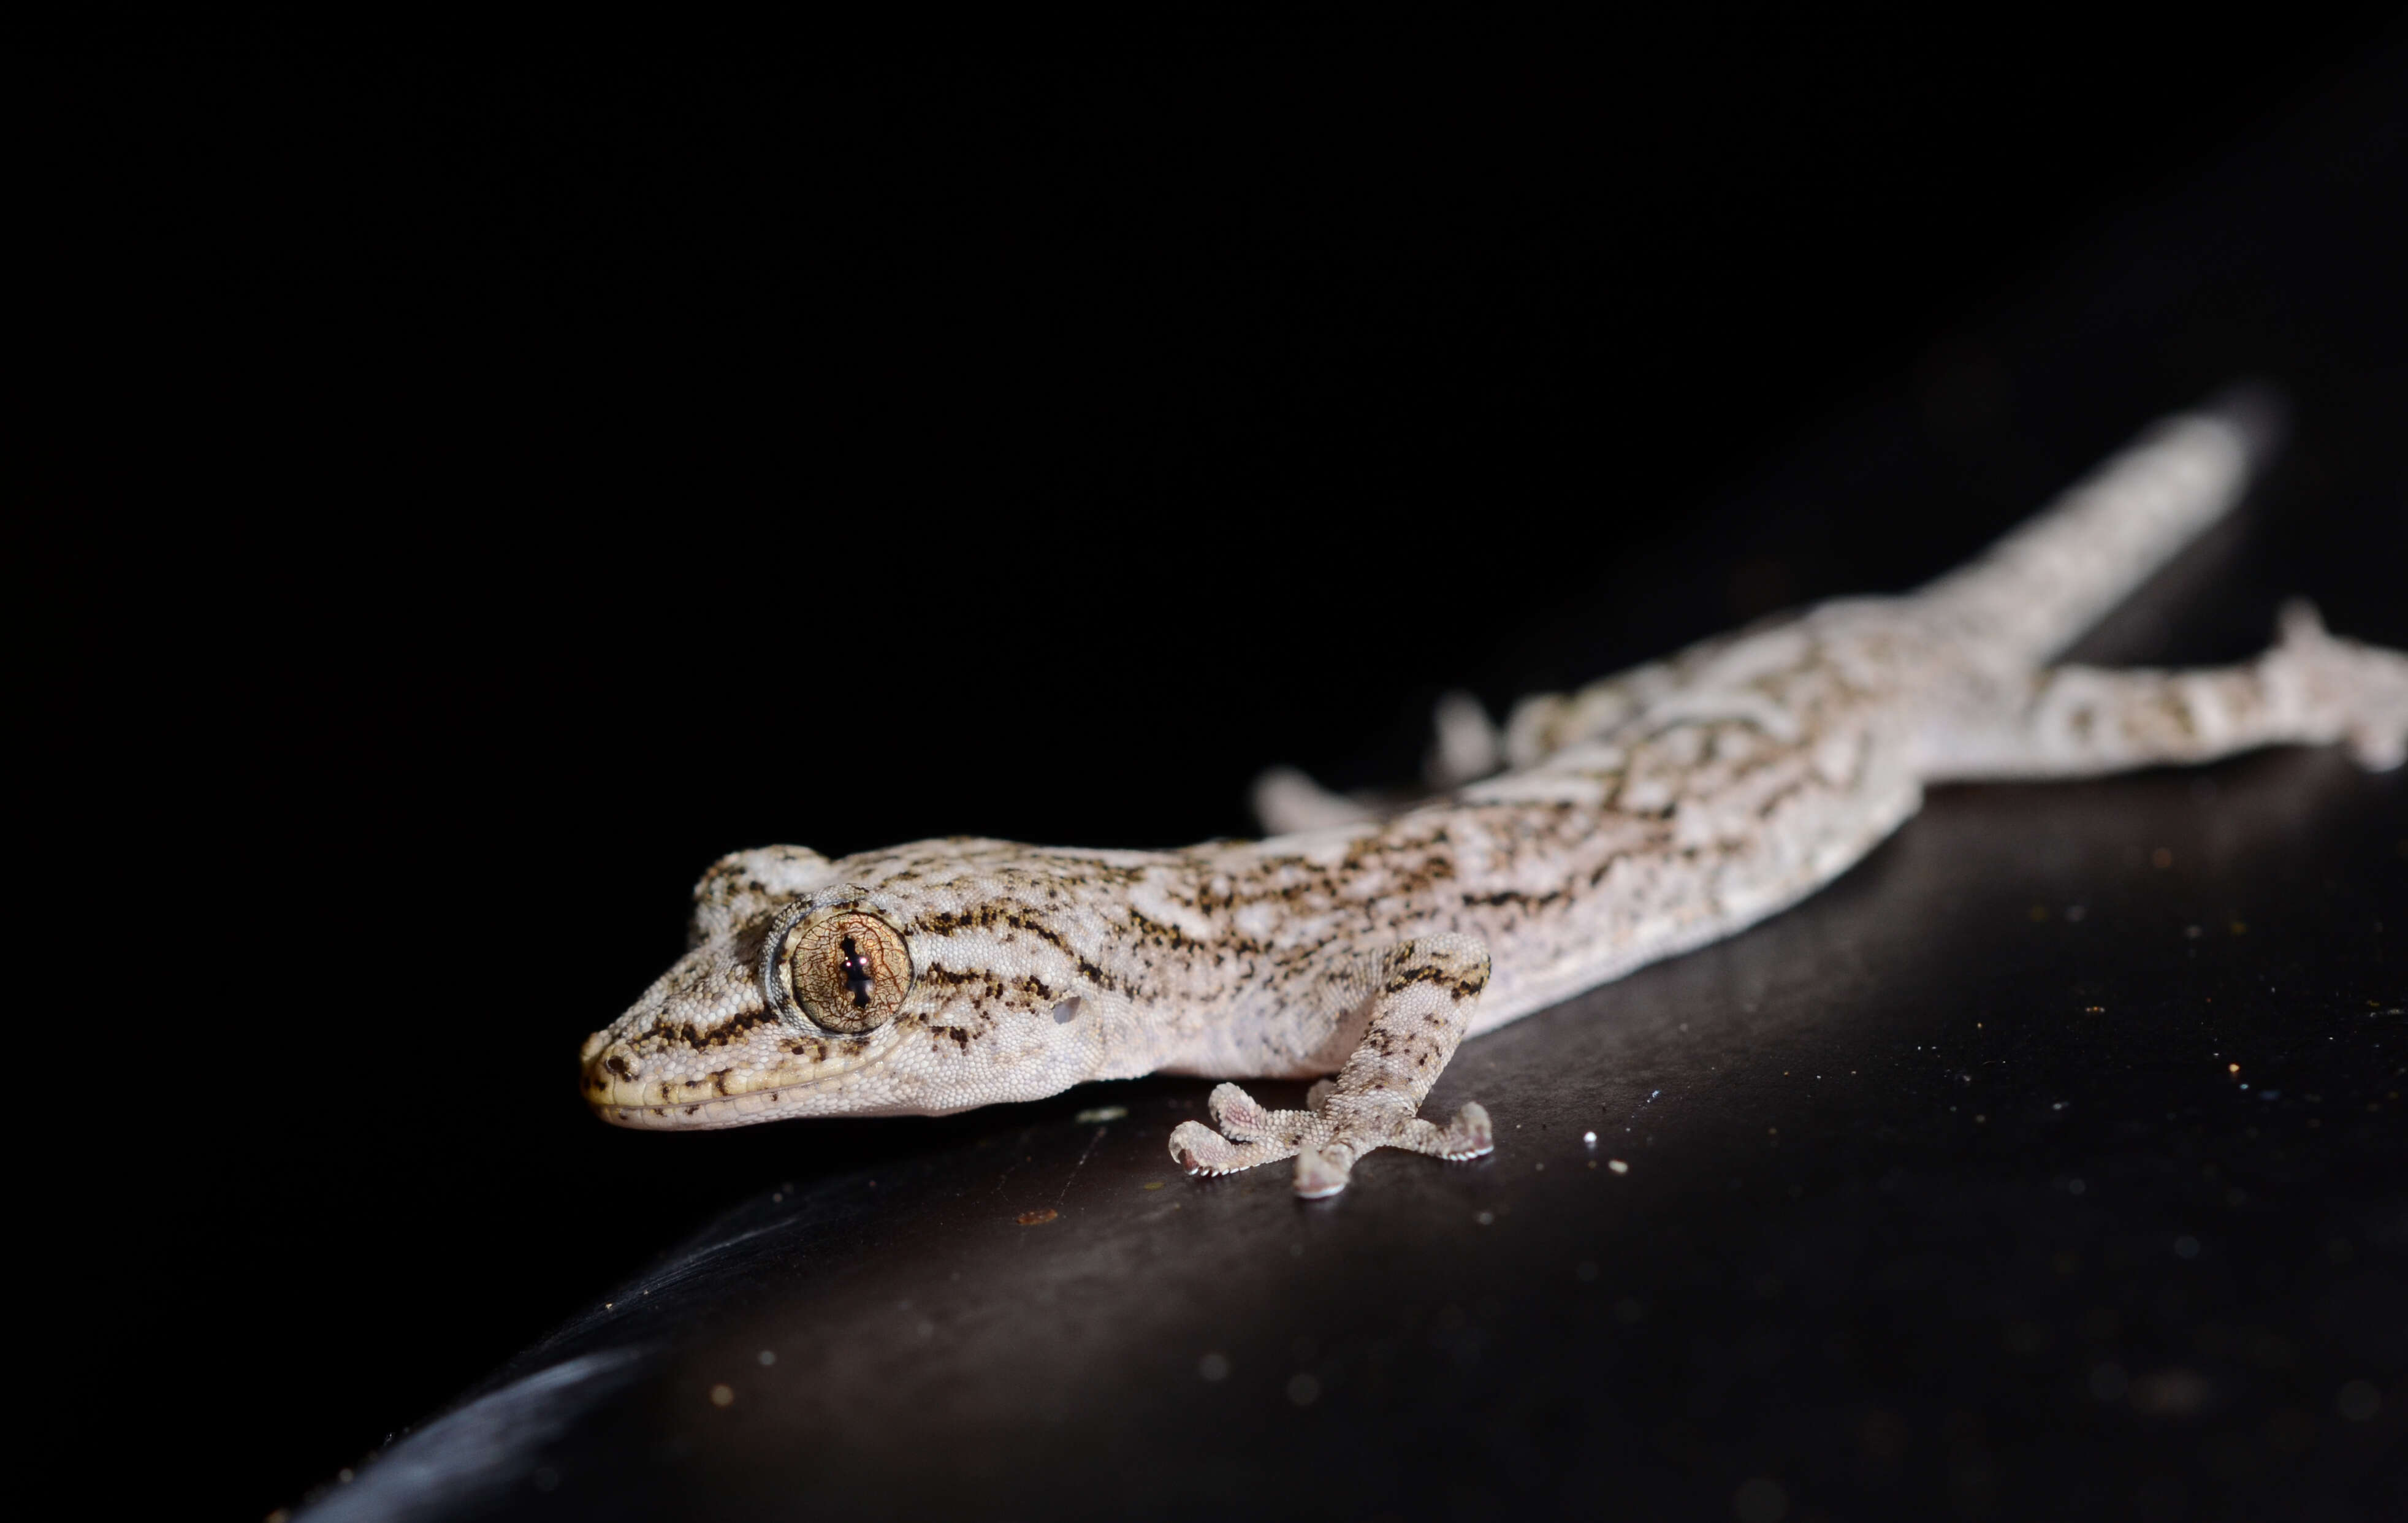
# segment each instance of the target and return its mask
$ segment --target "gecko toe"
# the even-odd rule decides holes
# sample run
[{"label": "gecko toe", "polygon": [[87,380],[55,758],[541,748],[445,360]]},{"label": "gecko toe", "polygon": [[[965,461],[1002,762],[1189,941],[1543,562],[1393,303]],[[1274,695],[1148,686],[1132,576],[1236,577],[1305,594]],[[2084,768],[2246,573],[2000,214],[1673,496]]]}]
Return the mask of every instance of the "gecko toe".
[{"label": "gecko toe", "polygon": [[1191,1176],[1224,1171],[1214,1164],[1229,1152],[1229,1144],[1226,1139],[1197,1122],[1186,1120],[1173,1129],[1169,1139],[1169,1151],[1175,1161]]},{"label": "gecko toe", "polygon": [[1431,1123],[1416,1120],[1395,1142],[1412,1150],[1451,1161],[1463,1161],[1487,1155],[1494,1150],[1493,1127],[1485,1109],[1473,1102],[1461,1107],[1448,1125],[1442,1128]]},{"label": "gecko toe", "polygon": [[1234,1142],[1258,1141],[1272,1135],[1275,1129],[1271,1115],[1240,1086],[1229,1082],[1214,1087],[1208,1099],[1208,1106],[1215,1126],[1224,1136]]},{"label": "gecko toe", "polygon": [[1454,1158],[1467,1158],[1484,1156],[1494,1150],[1493,1125],[1484,1108],[1475,1102],[1468,1102],[1459,1109],[1446,1131],[1449,1142],[1460,1149],[1447,1155]]},{"label": "gecko toe", "polygon": [[1297,1154],[1294,1178],[1294,1193],[1300,1199],[1312,1200],[1325,1199],[1339,1194],[1346,1187],[1351,1172],[1351,1161],[1318,1147],[1307,1147]]},{"label": "gecko toe", "polygon": [[1234,1141],[1197,1122],[1187,1120],[1173,1129],[1169,1141],[1169,1152],[1176,1162],[1190,1175],[1218,1175],[1237,1172],[1292,1156],[1297,1151],[1295,1142],[1276,1139]]}]

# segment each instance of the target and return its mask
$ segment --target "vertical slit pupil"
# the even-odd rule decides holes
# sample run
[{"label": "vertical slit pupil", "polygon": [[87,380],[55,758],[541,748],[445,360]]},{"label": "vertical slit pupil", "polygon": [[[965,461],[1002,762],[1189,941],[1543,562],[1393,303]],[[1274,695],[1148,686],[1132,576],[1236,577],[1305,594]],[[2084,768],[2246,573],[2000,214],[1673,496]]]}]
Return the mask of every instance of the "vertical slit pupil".
[{"label": "vertical slit pupil", "polygon": [[840,940],[842,975],[856,1009],[867,1009],[876,984],[869,957],[858,950],[854,938],[848,936]]}]

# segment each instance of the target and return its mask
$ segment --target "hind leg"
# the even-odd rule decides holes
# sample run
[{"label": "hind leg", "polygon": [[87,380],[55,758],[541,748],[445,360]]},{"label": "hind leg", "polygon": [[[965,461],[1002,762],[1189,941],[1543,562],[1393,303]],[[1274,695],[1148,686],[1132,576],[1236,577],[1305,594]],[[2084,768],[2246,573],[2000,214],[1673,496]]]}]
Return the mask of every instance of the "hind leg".
[{"label": "hind leg", "polygon": [[2381,771],[2408,760],[2408,655],[2328,635],[2311,605],[2295,601],[2284,610],[2279,642],[2255,661],[2233,667],[2183,670],[2118,670],[2069,666],[2040,671],[2020,693],[1978,688],[1962,703],[1942,711],[1922,736],[1923,775],[1929,781],[2062,777],[2097,774],[2157,765],[2198,763],[2268,745],[2346,743],[2361,765]]}]

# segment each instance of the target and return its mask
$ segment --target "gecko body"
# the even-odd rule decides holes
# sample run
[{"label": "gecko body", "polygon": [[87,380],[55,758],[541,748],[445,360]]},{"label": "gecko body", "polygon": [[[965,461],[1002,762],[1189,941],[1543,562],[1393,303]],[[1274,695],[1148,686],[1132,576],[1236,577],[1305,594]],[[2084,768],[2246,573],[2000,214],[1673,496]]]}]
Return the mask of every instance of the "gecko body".
[{"label": "gecko body", "polygon": [[1284,834],[1158,852],[1066,850],[977,839],[940,840],[830,860],[799,846],[775,846],[724,857],[698,884],[688,954],[582,1052],[584,1094],[604,1118],[627,1127],[695,1129],[807,1115],[936,1114],[1051,1095],[1079,1082],[1163,1071],[1223,1078],[1320,1078],[1304,1111],[1267,1112],[1232,1083],[1212,1091],[1214,1127],[1184,1122],[1171,1136],[1172,1156],[1193,1173],[1221,1173],[1294,1157],[1299,1195],[1335,1194],[1362,1153],[1384,1144],[1455,1158],[1489,1151],[1493,1128],[1476,1103],[1438,1124],[1418,1110],[1458,1042],[1656,960],[1738,931],[1828,884],[1915,813],[1927,783],[1957,779],[2065,776],[2206,759],[2265,744],[2346,742],[2368,767],[2398,766],[2408,748],[2408,656],[2334,639],[2295,605],[2277,645],[2251,664],[2182,672],[2049,667],[2048,659],[2237,499],[2270,435],[2262,403],[2240,395],[2157,427],[1975,563],[1910,596],[1840,600],[1713,640],[1571,694],[1525,698],[1499,737],[1441,732],[1455,771],[1500,751],[1504,768],[1394,813],[1375,814],[1288,775],[1265,780],[1257,806]]}]

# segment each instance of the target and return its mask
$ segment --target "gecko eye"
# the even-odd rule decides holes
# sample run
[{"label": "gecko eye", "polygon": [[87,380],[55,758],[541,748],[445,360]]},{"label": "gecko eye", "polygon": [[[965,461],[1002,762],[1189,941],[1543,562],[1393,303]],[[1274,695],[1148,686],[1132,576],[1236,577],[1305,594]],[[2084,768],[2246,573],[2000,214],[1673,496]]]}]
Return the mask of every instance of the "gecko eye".
[{"label": "gecko eye", "polygon": [[845,1033],[867,1031],[887,1024],[898,1011],[914,982],[908,949],[899,932],[882,916],[858,905],[843,905],[812,913],[800,905],[781,914],[772,926],[764,949],[761,984],[770,1005],[783,1015],[796,1014],[821,1029]]}]

